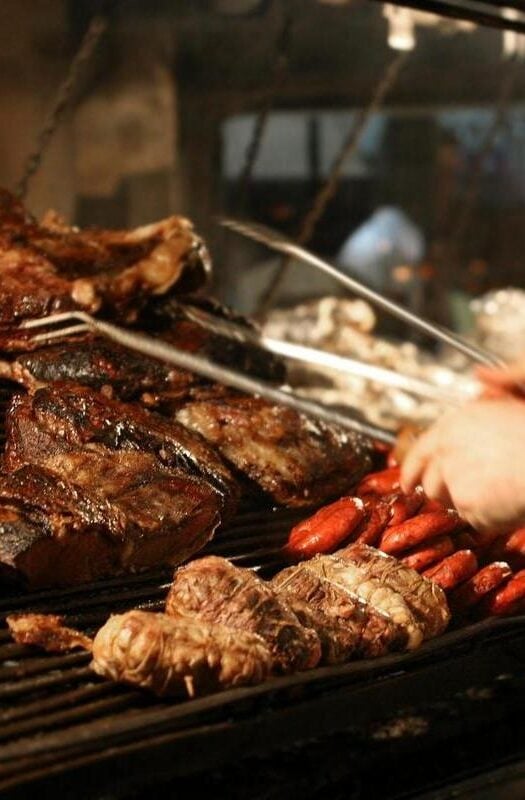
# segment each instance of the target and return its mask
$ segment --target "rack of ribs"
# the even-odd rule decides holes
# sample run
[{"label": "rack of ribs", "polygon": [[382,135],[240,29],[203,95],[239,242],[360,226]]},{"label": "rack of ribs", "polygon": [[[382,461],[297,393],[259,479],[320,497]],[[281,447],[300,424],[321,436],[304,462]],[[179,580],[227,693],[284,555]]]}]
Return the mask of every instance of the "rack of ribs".
[{"label": "rack of ribs", "polygon": [[209,257],[204,246],[187,219],[175,216],[130,231],[84,230],[70,227],[52,215],[39,224],[12,195],[2,189],[0,193],[0,279],[2,287],[0,298],[0,349],[7,350],[29,349],[27,337],[13,327],[21,320],[78,308],[93,313],[109,314],[123,322],[133,321],[149,297],[172,291],[187,293],[201,287],[209,274]]}]

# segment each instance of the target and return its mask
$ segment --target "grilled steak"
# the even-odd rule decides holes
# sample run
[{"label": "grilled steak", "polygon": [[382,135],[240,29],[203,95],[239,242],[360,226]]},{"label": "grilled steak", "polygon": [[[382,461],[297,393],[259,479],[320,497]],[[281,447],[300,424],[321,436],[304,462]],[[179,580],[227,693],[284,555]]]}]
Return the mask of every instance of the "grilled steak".
[{"label": "grilled steak", "polygon": [[219,364],[230,365],[246,374],[250,374],[272,382],[283,383],[286,379],[286,368],[282,359],[262,348],[256,343],[234,339],[224,333],[221,327],[221,320],[231,321],[249,333],[254,333],[254,325],[245,318],[234,313],[228,308],[211,299],[194,296],[186,296],[179,301],[171,295],[148,302],[136,325],[181,349],[197,353]]},{"label": "grilled steak", "polygon": [[81,632],[65,626],[63,617],[51,614],[24,613],[9,615],[6,619],[7,625],[14,640],[19,644],[37,646],[43,649],[47,652],[54,653],[68,652],[77,648],[91,650],[93,641],[86,635]]},{"label": "grilled steak", "polygon": [[2,191],[0,197],[0,325],[4,328],[0,337],[0,349],[27,349],[28,345],[24,335],[11,328],[21,319],[44,316],[53,312],[78,308],[93,312],[108,310],[123,320],[134,319],[148,296],[162,294],[177,287],[177,291],[191,291],[202,284],[209,268],[209,259],[201,240],[196,237],[189,221],[176,216],[132,231],[81,231],[68,227],[54,218],[39,225],[9,193]]},{"label": "grilled steak", "polygon": [[[49,466],[51,458],[57,454],[79,451],[83,453],[97,444],[114,451],[137,451],[154,456],[158,463],[198,478],[219,493],[223,500],[224,517],[235,510],[239,490],[229,470],[211,447],[180,425],[145,410],[136,404],[123,403],[106,397],[96,391],[76,384],[56,383],[49,387],[37,390],[34,395],[20,396],[15,399],[7,416],[7,440],[5,458],[7,468],[11,470],[28,463]],[[98,482],[95,471],[93,481]]]},{"label": "grilled steak", "polygon": [[74,382],[103,391],[106,396],[115,396],[123,400],[140,400],[146,405],[157,405],[161,402],[180,403],[189,393],[192,387],[197,386],[202,382],[199,377],[186,371],[173,368],[161,362],[136,353],[107,340],[88,334],[81,339],[42,348],[19,356],[13,361],[0,361],[0,377],[15,381],[31,391],[58,381]]},{"label": "grilled steak", "polygon": [[176,419],[191,430],[200,434],[223,455],[229,464],[256,484],[277,503],[292,506],[306,506],[318,504],[346,493],[370,467],[370,454],[364,442],[359,436],[313,420],[286,408],[272,405],[261,399],[232,394],[207,401],[188,402],[176,415]]},{"label": "grilled steak", "polygon": [[235,630],[189,618],[173,618],[166,615],[134,610],[121,615],[112,616],[96,635],[93,645],[93,657],[92,668],[100,675],[119,681],[149,689],[159,696],[183,695],[196,696],[229,687],[257,684],[268,677],[272,663],[268,648],[260,637],[250,632]]},{"label": "grilled steak", "polygon": [[361,598],[353,585],[349,586],[341,579],[339,565],[334,556],[318,556],[297,566],[287,568],[278,573],[271,581],[272,588],[288,603],[291,596],[305,603],[317,613],[327,617],[332,623],[331,628],[324,627],[325,633],[332,641],[331,647],[341,661],[362,657],[378,657],[394,651],[402,651],[407,647],[408,637],[406,625],[402,625],[383,607]]},{"label": "grilled steak", "polygon": [[237,568],[224,558],[209,556],[192,562],[176,572],[166,603],[166,612],[173,616],[189,616],[206,622],[219,623],[237,631],[249,631],[262,637],[270,647],[275,672],[286,673],[312,667],[318,663],[321,653],[319,638],[313,629],[303,627],[293,612],[277,596],[270,586],[249,570]]},{"label": "grilled steak", "polygon": [[161,565],[176,565],[202,548],[220,522],[221,498],[208,484],[183,472],[162,468],[154,457],[146,453],[109,451],[100,445],[80,452],[58,453],[50,457],[46,468],[30,465],[0,477],[0,568],[5,576],[17,578],[32,588],[55,585],[69,585],[87,582],[100,577],[132,572]]}]

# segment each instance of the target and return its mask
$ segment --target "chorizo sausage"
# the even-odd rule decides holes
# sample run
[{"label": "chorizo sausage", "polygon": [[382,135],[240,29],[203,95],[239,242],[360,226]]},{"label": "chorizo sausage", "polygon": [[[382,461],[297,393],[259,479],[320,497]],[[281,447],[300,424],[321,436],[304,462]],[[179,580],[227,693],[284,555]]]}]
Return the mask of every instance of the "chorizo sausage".
[{"label": "chorizo sausage", "polygon": [[361,521],[365,514],[365,508],[363,500],[357,497],[343,497],[337,501],[322,508],[312,516],[296,525],[291,531],[285,549],[286,554],[293,559],[303,559],[312,557],[319,553],[329,553],[335,550],[346,540]]},{"label": "chorizo sausage", "polygon": [[492,615],[505,616],[522,612],[525,610],[525,570],[522,570],[515,574],[507,584],[496,591],[488,600],[485,606],[485,610]]},{"label": "chorizo sausage", "polygon": [[418,515],[398,525],[387,528],[380,542],[380,548],[389,554],[397,554],[438,536],[452,533],[457,527],[459,523],[459,518],[456,512],[449,510],[441,510]]},{"label": "chorizo sausage", "polygon": [[358,485],[355,493],[360,496],[371,494],[385,495],[398,490],[400,485],[400,467],[391,467],[381,471],[371,473],[364,478]]},{"label": "chorizo sausage", "polygon": [[364,501],[366,511],[366,515],[356,530],[352,538],[356,541],[371,546],[376,546],[383,532],[387,526],[390,520],[392,512],[391,506],[381,498],[374,496],[369,496]]},{"label": "chorizo sausage", "polygon": [[452,592],[450,599],[450,603],[455,613],[459,613],[463,614],[480,602],[481,600],[507,581],[512,574],[512,570],[507,562],[494,562],[483,567],[471,578]]},{"label": "chorizo sausage", "polygon": [[394,495],[390,501],[389,500],[392,510],[392,514],[389,527],[397,525],[414,516],[423,504],[425,499],[422,487],[416,487],[415,491],[407,495],[403,494]]},{"label": "chorizo sausage", "polygon": [[424,572],[423,576],[438,584],[445,591],[449,591],[470,578],[478,571],[478,563],[475,554],[469,550],[459,550]]},{"label": "chorizo sausage", "polygon": [[454,552],[454,545],[452,539],[449,535],[443,535],[422,544],[412,550],[400,560],[406,565],[420,572]]}]

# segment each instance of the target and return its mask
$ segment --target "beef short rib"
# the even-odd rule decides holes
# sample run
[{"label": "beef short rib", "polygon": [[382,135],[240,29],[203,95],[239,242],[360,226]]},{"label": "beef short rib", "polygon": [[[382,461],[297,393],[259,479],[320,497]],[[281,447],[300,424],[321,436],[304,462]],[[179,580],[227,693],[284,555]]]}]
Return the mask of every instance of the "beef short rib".
[{"label": "beef short rib", "polygon": [[[56,454],[71,452],[85,452],[97,444],[114,451],[138,451],[154,457],[159,464],[171,470],[178,470],[205,483],[222,497],[223,516],[226,517],[236,509],[239,492],[236,482],[220,457],[208,444],[179,424],[147,411],[137,404],[125,403],[105,397],[100,393],[87,387],[69,383],[56,383],[49,387],[37,390],[33,395],[22,395],[15,398],[7,416],[7,439],[5,457],[6,469],[13,470],[24,464],[38,464],[47,468]],[[96,471],[92,479],[97,482]]]},{"label": "beef short rib", "polygon": [[209,258],[202,242],[195,234],[190,223],[181,217],[173,217],[130,231],[79,230],[69,227],[53,216],[39,225],[9,193],[0,191],[0,324],[0,349],[28,349],[27,338],[13,327],[22,319],[45,316],[54,312],[79,308],[92,313],[109,312],[121,321],[133,321],[148,297],[176,290],[187,293],[202,285],[209,271]]},{"label": "beef short rib", "polygon": [[368,447],[360,436],[306,417],[292,410],[270,404],[263,400],[231,393],[218,398],[187,403],[175,416],[178,421],[203,437],[220,452],[231,466],[259,487],[277,503],[289,506],[310,506],[319,504],[346,493],[370,467],[370,455]]},{"label": "beef short rib", "polygon": [[57,453],[49,459],[47,468],[29,464],[0,477],[0,570],[4,576],[22,581],[27,587],[64,586],[88,582],[100,577],[116,575],[165,565],[174,566],[201,549],[219,524],[222,504],[220,495],[205,482],[180,471],[164,469],[150,454],[137,452],[117,452],[96,446],[81,452]]}]

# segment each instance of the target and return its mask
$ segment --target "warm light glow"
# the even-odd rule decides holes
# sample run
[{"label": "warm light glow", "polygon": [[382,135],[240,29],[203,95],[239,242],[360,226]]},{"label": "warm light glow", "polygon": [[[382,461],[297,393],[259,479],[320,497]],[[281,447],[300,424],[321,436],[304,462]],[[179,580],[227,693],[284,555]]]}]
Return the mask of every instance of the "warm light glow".
[{"label": "warm light glow", "polygon": [[408,51],[414,48],[416,43],[414,29],[415,31],[414,21],[412,13],[409,9],[390,5],[385,5],[384,14],[388,21],[388,45],[395,50]]},{"label": "warm light glow", "polygon": [[394,268],[392,272],[393,278],[395,282],[403,284],[411,281],[413,277],[413,269],[408,265],[399,265]]}]

